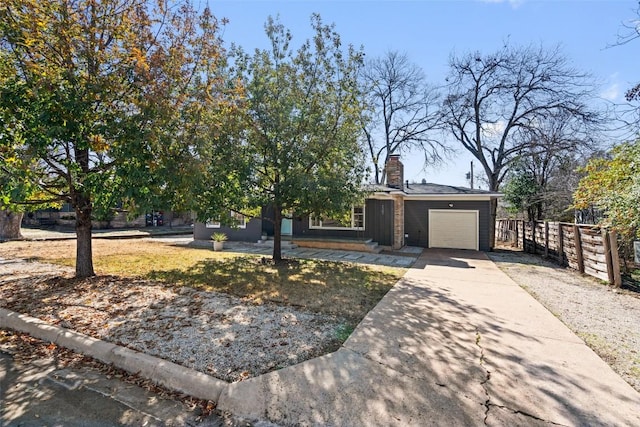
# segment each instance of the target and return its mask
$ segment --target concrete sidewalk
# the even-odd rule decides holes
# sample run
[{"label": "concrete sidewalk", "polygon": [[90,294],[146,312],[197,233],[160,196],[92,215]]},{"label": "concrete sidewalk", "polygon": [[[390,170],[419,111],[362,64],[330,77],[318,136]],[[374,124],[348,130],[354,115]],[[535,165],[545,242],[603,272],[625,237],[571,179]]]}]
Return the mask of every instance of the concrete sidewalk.
[{"label": "concrete sidewalk", "polygon": [[[165,226],[159,227],[123,228],[119,229],[92,229],[92,237],[95,239],[118,239],[141,238],[159,236],[167,236],[193,234],[193,228],[190,226],[177,226],[173,227]],[[76,232],[74,228],[69,228],[59,227],[51,229],[44,228],[22,227],[21,232],[24,239],[36,241],[43,240],[76,240]]]},{"label": "concrete sidewalk", "polygon": [[229,385],[220,397],[218,408],[243,417],[268,420],[285,425],[510,425],[640,425],[640,395],[555,317],[503,273],[482,252],[426,250],[405,276],[365,318],[340,350],[334,353],[252,379]]}]

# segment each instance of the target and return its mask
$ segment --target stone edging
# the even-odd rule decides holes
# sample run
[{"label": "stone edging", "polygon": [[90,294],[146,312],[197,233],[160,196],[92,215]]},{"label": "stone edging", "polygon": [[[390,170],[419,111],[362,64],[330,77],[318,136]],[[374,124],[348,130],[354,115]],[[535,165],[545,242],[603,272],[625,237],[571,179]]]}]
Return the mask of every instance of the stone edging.
[{"label": "stone edging", "polygon": [[168,361],[84,335],[78,332],[49,324],[39,319],[0,308],[0,328],[7,328],[26,333],[36,338],[51,342],[66,348],[74,350],[103,362],[132,373],[138,374],[170,389],[175,390],[200,399],[210,400],[217,403],[222,392],[230,385],[224,381]]}]

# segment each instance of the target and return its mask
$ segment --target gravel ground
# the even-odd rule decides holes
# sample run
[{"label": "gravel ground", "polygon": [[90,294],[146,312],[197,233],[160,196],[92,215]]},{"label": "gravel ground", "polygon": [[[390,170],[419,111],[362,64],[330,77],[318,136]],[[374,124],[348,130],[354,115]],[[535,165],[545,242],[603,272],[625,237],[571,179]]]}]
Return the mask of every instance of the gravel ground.
[{"label": "gravel ground", "polygon": [[342,331],[344,320],[331,316],[303,311],[292,307],[269,304],[256,305],[236,297],[214,292],[199,291],[186,287],[174,288],[160,283],[103,276],[79,280],[60,279],[60,275],[69,274],[70,270],[50,265],[20,260],[0,260],[0,306],[36,317],[51,323],[171,361],[231,382],[241,380],[300,362],[337,349],[340,343],[338,336]]},{"label": "gravel ground", "polygon": [[597,280],[568,269],[560,268],[556,265],[539,257],[519,252],[504,250],[487,254],[509,276],[532,295],[579,336],[604,360],[633,387],[640,392],[640,294],[626,290],[613,288]]}]

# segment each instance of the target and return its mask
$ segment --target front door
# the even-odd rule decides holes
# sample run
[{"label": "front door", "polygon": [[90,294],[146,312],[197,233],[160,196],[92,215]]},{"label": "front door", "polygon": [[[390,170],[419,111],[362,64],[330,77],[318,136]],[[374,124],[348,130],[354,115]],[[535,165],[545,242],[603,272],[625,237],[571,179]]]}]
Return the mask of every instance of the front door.
[{"label": "front door", "polygon": [[286,236],[291,236],[292,234],[292,219],[290,218],[285,218],[285,216],[290,217],[291,217],[291,213],[283,213],[283,216],[281,224],[281,235]]}]

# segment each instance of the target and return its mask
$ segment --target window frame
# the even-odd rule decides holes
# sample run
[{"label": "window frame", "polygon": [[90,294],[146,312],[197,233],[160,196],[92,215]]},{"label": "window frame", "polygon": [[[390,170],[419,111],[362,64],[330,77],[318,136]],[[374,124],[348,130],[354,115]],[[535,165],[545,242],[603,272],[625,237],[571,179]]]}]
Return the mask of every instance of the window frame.
[{"label": "window frame", "polygon": [[[246,229],[247,225],[247,219],[245,215],[235,211],[231,210],[230,211],[229,217],[238,223],[232,226],[226,226],[230,228]],[[218,220],[214,220],[210,219],[205,222],[205,227],[211,229],[218,229],[222,228],[222,223]]]},{"label": "window frame", "polygon": [[230,213],[230,217],[236,221],[238,222],[231,228],[246,229],[247,225],[247,220],[245,215],[238,212],[232,211]]},{"label": "window frame", "polygon": [[[364,231],[366,227],[366,208],[364,204],[360,205],[353,205],[351,208],[351,222],[350,226],[340,227],[323,226],[323,221],[321,217],[316,218],[312,215],[309,216],[309,229],[335,230],[356,231]],[[362,208],[362,226],[358,228],[355,224],[355,208]],[[319,225],[314,225],[315,221]]]}]

